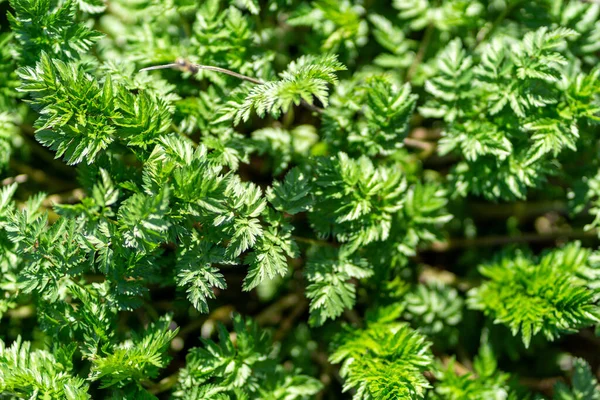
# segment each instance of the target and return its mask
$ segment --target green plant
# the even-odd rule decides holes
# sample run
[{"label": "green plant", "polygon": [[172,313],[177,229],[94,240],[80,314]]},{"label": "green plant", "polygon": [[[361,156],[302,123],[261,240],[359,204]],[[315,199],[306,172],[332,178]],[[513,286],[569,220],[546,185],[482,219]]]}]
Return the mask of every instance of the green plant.
[{"label": "green plant", "polygon": [[0,0],[0,398],[62,399],[338,399],[597,399],[600,268],[599,235],[600,5],[582,0],[297,1],[217,0],[202,1]]}]

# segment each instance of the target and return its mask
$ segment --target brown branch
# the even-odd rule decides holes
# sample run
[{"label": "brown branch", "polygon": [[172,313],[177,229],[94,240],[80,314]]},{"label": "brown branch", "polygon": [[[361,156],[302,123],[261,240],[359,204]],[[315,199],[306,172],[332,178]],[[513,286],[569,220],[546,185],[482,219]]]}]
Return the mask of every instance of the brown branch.
[{"label": "brown branch", "polygon": [[45,198],[42,204],[45,207],[50,207],[56,204],[74,204],[79,202],[85,197],[85,193],[82,189],[78,188],[73,190],[62,193],[56,194],[51,195]]},{"label": "brown branch", "polygon": [[423,150],[426,155],[430,155],[431,154],[435,151],[436,145],[435,143],[425,141],[413,138],[408,137],[403,140],[404,144],[408,147],[411,147]]},{"label": "brown branch", "polygon": [[178,380],[179,370],[171,375],[163,379],[157,383],[149,382],[144,382],[144,386],[148,388],[148,390],[151,394],[156,395],[167,391],[177,384]]},{"label": "brown branch", "polygon": [[429,247],[421,251],[444,252],[457,249],[476,247],[488,247],[505,245],[515,243],[536,243],[552,241],[560,239],[587,239],[598,238],[598,232],[594,230],[587,231],[579,230],[562,231],[547,233],[526,233],[514,236],[493,235],[474,238],[459,238],[451,239],[445,242],[440,242],[434,243]]},{"label": "brown branch", "polygon": [[301,300],[302,296],[297,293],[292,293],[280,298],[276,302],[272,304],[255,317],[255,321],[260,325],[272,324],[273,325],[278,323],[281,321],[283,312],[296,304]]},{"label": "brown branch", "polygon": [[525,377],[519,378],[519,383],[524,386],[532,390],[543,393],[546,396],[552,397],[554,390],[554,386],[559,382],[564,382],[564,378],[560,377],[539,378]]},{"label": "brown branch", "polygon": [[35,309],[33,305],[23,305],[16,308],[8,310],[6,313],[10,319],[25,319],[33,317],[35,314]]},{"label": "brown branch", "polygon": [[472,279],[462,278],[450,271],[437,268],[430,266],[424,266],[418,278],[420,283],[439,282],[449,286],[453,286],[463,291],[466,291],[477,285],[477,281]]},{"label": "brown branch", "polygon": [[279,328],[275,333],[273,337],[274,341],[281,341],[293,327],[297,318],[299,318],[305,311],[308,307],[308,301],[303,296],[298,300],[297,304],[287,318],[284,319]]},{"label": "brown branch", "polygon": [[557,212],[561,214],[568,214],[568,209],[567,205],[564,201],[550,200],[545,201],[527,202],[517,202],[505,204],[495,204],[491,207],[489,203],[472,202],[467,206],[470,212],[479,219],[505,219],[513,216],[519,219],[523,219],[545,214],[549,212]]},{"label": "brown branch", "polygon": [[409,136],[414,139],[423,140],[437,140],[442,137],[442,133],[441,129],[437,129],[420,127],[416,127],[411,131]]},{"label": "brown branch", "polygon": [[41,185],[46,185],[51,186],[53,190],[60,191],[68,190],[73,188],[74,184],[57,178],[53,175],[49,175],[44,171],[30,167],[29,165],[22,164],[12,157],[9,162],[9,167],[20,175],[27,175],[27,181],[31,181]]},{"label": "brown branch", "polygon": [[0,183],[1,186],[6,186],[15,183],[23,183],[27,181],[28,179],[28,175],[26,174],[20,174],[13,177],[9,177],[2,180]]},{"label": "brown branch", "polygon": [[[453,368],[455,373],[459,376],[463,376],[468,374],[472,374],[475,375],[473,371],[472,371],[464,365],[455,359],[453,361]],[[447,367],[452,359],[452,358],[446,355],[440,357],[440,359],[442,363],[445,367]]]},{"label": "brown branch", "polygon": [[200,330],[200,336],[205,338],[209,336],[216,327],[218,321],[224,323],[229,321],[234,308],[235,307],[227,305],[218,308],[213,311],[205,318],[199,318],[192,321],[188,324],[181,328],[177,336],[184,339],[193,332]]},{"label": "brown branch", "polygon": [[319,246],[335,247],[339,247],[339,244],[322,240],[303,237],[293,235],[292,237],[295,241],[312,245]]},{"label": "brown branch", "polygon": [[332,365],[329,361],[326,353],[322,351],[317,350],[311,354],[311,358],[314,362],[320,366],[322,372],[319,380],[323,383],[323,390],[317,394],[316,399],[319,400],[323,398],[325,394],[326,388],[330,385],[332,380],[331,377],[333,376],[338,383],[342,386],[344,385],[344,381],[339,374],[338,368]]}]

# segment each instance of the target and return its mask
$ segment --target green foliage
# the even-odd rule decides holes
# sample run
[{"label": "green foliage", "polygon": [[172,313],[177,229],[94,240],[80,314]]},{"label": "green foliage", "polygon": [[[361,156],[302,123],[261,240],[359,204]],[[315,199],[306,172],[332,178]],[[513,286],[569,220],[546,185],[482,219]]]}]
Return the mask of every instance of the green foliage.
[{"label": "green foliage", "polygon": [[[569,72],[565,67],[568,63],[567,58],[558,50],[565,47],[566,41],[578,37],[577,32],[564,28],[552,30],[541,28],[536,31],[527,33],[522,41],[516,42],[508,38],[498,38],[483,47],[476,63],[473,56],[469,56],[458,39],[453,40],[438,57],[439,74],[426,82],[425,89],[434,96],[420,111],[426,116],[443,117],[448,126],[441,143],[442,152],[459,152],[466,160],[455,168],[455,187],[461,192],[470,192],[490,198],[524,198],[528,187],[537,187],[550,172],[549,163],[566,150],[576,150],[580,124],[597,118],[598,72],[594,70],[588,75]],[[577,98],[585,93],[589,95],[585,104],[570,100],[569,90],[574,90]]]},{"label": "green foliage", "polygon": [[273,171],[276,175],[287,169],[291,162],[297,162],[308,156],[312,147],[318,140],[318,136],[313,126],[309,125],[300,125],[291,130],[287,130],[274,127],[264,128],[254,131],[252,135],[258,154],[267,154],[273,159]]},{"label": "green foliage", "polygon": [[410,85],[399,86],[391,77],[384,75],[373,75],[359,80],[342,83],[332,97],[331,106],[325,111],[323,133],[333,146],[348,153],[389,156],[404,146],[403,141],[406,137],[408,129],[408,124],[418,97],[410,92]]},{"label": "green foliage", "polygon": [[56,157],[63,157],[68,164],[76,164],[85,160],[89,163],[93,162],[97,155],[117,139],[128,145],[146,148],[155,138],[166,130],[170,123],[167,105],[163,100],[155,99],[145,92],[135,97],[123,86],[114,87],[112,82],[109,78],[101,85],[95,80],[86,75],[82,68],[72,64],[67,64],[59,60],[51,60],[46,53],[41,53],[41,59],[34,68],[27,67],[18,73],[24,84],[18,89],[33,96],[32,103],[42,115],[36,123],[38,141],[56,152]]},{"label": "green foliage", "polygon": [[356,296],[354,285],[348,282],[352,278],[361,279],[370,277],[372,273],[365,259],[345,259],[333,251],[322,251],[311,258],[306,268],[306,276],[309,283],[306,289],[306,295],[311,301],[310,308],[311,316],[309,322],[314,325],[321,325],[328,319],[336,319],[344,310],[353,308]]},{"label": "green foliage", "polygon": [[480,23],[479,18],[484,10],[484,6],[480,1],[472,0],[454,0],[446,1],[440,4],[427,0],[395,0],[393,3],[395,8],[399,10],[399,18],[408,22],[410,29],[415,30],[420,30],[430,25],[442,31],[454,30],[458,28],[471,25],[476,26]]},{"label": "green foliage", "polygon": [[73,367],[72,359],[74,346],[54,353],[46,350],[32,350],[31,343],[22,341],[20,337],[8,348],[4,342],[0,340],[0,389],[3,394],[19,397],[35,397],[40,394],[49,399],[91,399],[87,393],[88,387],[84,380],[70,374]]},{"label": "green foliage", "polygon": [[271,340],[267,332],[263,331],[251,320],[245,320],[237,314],[233,319],[235,336],[231,336],[223,326],[219,324],[219,343],[209,340],[202,340],[204,347],[191,349],[188,355],[186,368],[181,371],[180,388],[174,395],[178,398],[190,399],[209,398],[240,398],[275,399],[305,399],[319,391],[322,384],[316,379],[297,373],[299,371],[287,371],[279,364],[276,356],[271,350]]},{"label": "green foliage", "polygon": [[292,215],[311,210],[314,202],[311,195],[313,187],[313,181],[296,167],[287,173],[283,182],[274,182],[273,186],[267,190],[267,198],[276,210]]},{"label": "green foliage", "polygon": [[433,362],[429,349],[430,344],[426,342],[425,338],[405,325],[394,323],[382,323],[374,322],[364,330],[348,329],[337,338],[335,347],[330,359],[333,363],[343,362],[340,374],[346,378],[345,390],[356,389],[353,399],[388,398],[396,398],[417,399],[422,398],[426,390],[430,385],[421,373]]},{"label": "green foliage", "polygon": [[303,101],[310,105],[314,104],[313,95],[326,107],[328,103],[328,84],[333,84],[337,82],[335,72],[346,69],[343,65],[338,62],[335,56],[316,57],[312,56],[304,56],[289,65],[287,70],[280,74],[280,80],[261,83],[250,87],[241,88],[232,95],[232,99],[228,101],[222,110],[222,115],[217,121],[224,121],[232,119],[236,125],[241,121],[247,121],[250,117],[251,112],[255,111],[261,118],[268,114],[276,118],[289,110],[292,104],[298,105]]},{"label": "green foliage", "polygon": [[319,43],[319,51],[326,52],[347,53],[351,57],[355,57],[359,48],[365,44],[368,27],[366,23],[361,17],[365,12],[364,8],[360,5],[356,4],[349,0],[344,0],[340,2],[332,0],[314,0],[311,4],[300,7],[292,16],[288,22],[294,26],[310,26],[318,36],[316,42]]},{"label": "green foliage", "polygon": [[348,242],[343,249],[343,253],[352,253],[359,247],[373,242],[386,240],[391,228],[393,215],[401,209],[404,201],[403,195],[407,188],[407,183],[400,168],[376,167],[366,156],[354,161],[344,153],[340,153],[335,157],[321,160],[317,167],[317,177],[316,184],[319,189],[315,192],[317,199],[310,219],[317,232],[324,237],[332,235],[341,242]]},{"label": "green foliage", "polygon": [[456,326],[462,321],[462,315],[463,301],[457,290],[438,284],[430,284],[428,285],[419,285],[404,298],[406,305],[406,318],[410,320],[412,325],[429,337],[433,337],[451,343],[456,341],[456,336],[458,332]]},{"label": "green foliage", "polygon": [[459,374],[455,371],[455,359],[451,359],[445,367],[438,371],[436,377],[440,382],[436,387],[432,398],[437,399],[457,400],[460,399],[470,400],[481,399],[504,399],[508,398],[513,399],[517,397],[508,384],[509,375],[498,370],[497,361],[489,345],[483,344],[480,348],[479,353],[474,360],[473,373]]},{"label": "green foliage", "polygon": [[10,5],[14,10],[14,14],[9,13],[8,16],[11,27],[22,47],[20,53],[24,65],[33,65],[37,60],[42,52],[50,53],[63,60],[76,60],[89,50],[94,43],[100,39],[101,34],[88,28],[85,24],[79,21],[77,17],[75,3],[71,1],[62,2],[58,4],[50,0],[11,0]]},{"label": "green foliage", "polygon": [[524,345],[529,346],[532,336],[541,333],[551,341],[562,334],[599,321],[598,307],[595,303],[597,295],[589,286],[599,279],[597,267],[589,264],[589,251],[581,248],[576,242],[548,253],[538,260],[521,253],[503,257],[497,261],[480,267],[481,274],[490,280],[479,287],[474,289],[470,293],[469,303],[472,308],[479,309],[493,317],[495,322],[507,325],[515,336],[520,330]]},{"label": "green foliage", "polygon": [[[593,1],[445,0],[368,1],[224,0],[192,1],[0,0],[0,165],[0,398],[88,399],[337,399],[595,399],[599,390],[593,374],[597,358],[591,331],[600,327],[598,228],[600,224],[600,6]],[[548,391],[547,378],[563,382]]]},{"label": "green foliage", "polygon": [[2,112],[0,115],[0,168],[5,169],[8,165],[10,157],[12,137],[16,133],[16,129],[14,119],[10,114],[6,112]]},{"label": "green foliage", "polygon": [[[88,386],[85,380],[72,374],[73,364],[72,359],[77,347],[74,343],[60,347],[55,347],[54,351],[40,350],[32,350],[30,342],[24,342],[19,338],[8,348],[0,340],[0,358],[2,362],[0,372],[0,388],[3,393],[29,397],[41,395],[45,398],[60,399],[89,399]],[[91,358],[92,367],[87,380],[92,381],[100,380],[102,387],[119,386],[155,377],[159,369],[166,365],[165,349],[178,330],[169,331],[169,319],[163,317],[158,324],[150,326],[143,336],[128,343],[124,343],[107,352],[108,354]]]},{"label": "green foliage", "polygon": [[553,399],[557,400],[586,399],[595,400],[600,398],[600,386],[593,374],[589,365],[582,359],[575,359],[574,366],[574,372],[572,378],[572,388],[570,388],[562,382],[557,383],[555,387],[555,392]]},{"label": "green foliage", "polygon": [[92,359],[92,367],[89,380],[101,380],[102,387],[109,387],[114,385],[121,386],[127,383],[141,381],[145,379],[156,377],[160,368],[164,368],[168,363],[168,359],[164,353],[170,342],[177,335],[177,330],[169,330],[170,318],[161,318],[159,322],[148,327],[142,338],[135,338],[131,341],[120,344],[107,354],[103,354]]}]

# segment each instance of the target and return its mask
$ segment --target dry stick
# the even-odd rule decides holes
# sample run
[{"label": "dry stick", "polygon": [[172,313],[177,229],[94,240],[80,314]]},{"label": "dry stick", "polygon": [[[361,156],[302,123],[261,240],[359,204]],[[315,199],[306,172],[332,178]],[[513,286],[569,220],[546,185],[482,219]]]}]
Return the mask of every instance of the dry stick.
[{"label": "dry stick", "polygon": [[78,188],[73,190],[62,193],[53,194],[46,197],[42,203],[43,207],[51,207],[55,204],[75,204],[80,202],[85,196],[85,192],[80,188]]},{"label": "dry stick", "polygon": [[13,309],[8,310],[6,313],[11,319],[25,319],[33,317],[35,314],[35,308],[31,305],[24,305]]},{"label": "dry stick", "polygon": [[515,236],[511,236],[493,235],[470,239],[468,238],[462,239],[451,239],[447,242],[440,242],[434,243],[429,247],[422,249],[422,251],[445,252],[450,250],[476,247],[505,245],[513,243],[536,243],[557,240],[562,238],[575,239],[590,239],[598,237],[598,232],[595,230],[586,231],[578,230],[572,231],[563,231],[547,233],[527,233]]},{"label": "dry stick", "polygon": [[511,216],[514,216],[519,219],[531,218],[548,213],[553,212],[563,214],[568,214],[568,207],[566,202],[557,200],[546,200],[544,201],[518,202],[503,204],[495,204],[493,208],[490,208],[489,203],[477,202],[473,202],[469,204],[469,210],[476,219],[505,219]]},{"label": "dry stick", "polygon": [[475,279],[463,278],[458,276],[451,271],[445,270],[427,265],[425,265],[418,278],[420,283],[439,282],[449,286],[454,286],[462,291],[466,291],[474,287],[478,286],[478,281]]},{"label": "dry stick", "polygon": [[461,376],[469,374],[473,374],[473,371],[469,368],[455,359],[453,359],[450,357],[446,355],[441,355],[439,358],[443,365],[447,367],[451,361],[453,364],[454,371],[457,375]]},{"label": "dry stick", "polygon": [[217,322],[222,322],[224,323],[230,320],[230,315],[235,309],[231,306],[221,306],[214,310],[204,319],[199,318],[194,320],[187,325],[181,328],[179,332],[178,337],[185,339],[191,334],[202,328],[207,324],[212,324],[212,326],[216,326]]},{"label": "dry stick", "polygon": [[[179,58],[173,63],[163,65],[153,66],[141,69],[139,71],[147,71],[163,69],[169,69],[173,68],[188,72],[192,74],[196,74],[201,70],[206,70],[221,73],[246,81],[259,85],[263,85],[267,83],[263,81],[249,76],[248,76],[223,68],[212,66],[191,63],[185,59]],[[302,98],[301,104],[312,111],[319,113],[323,113],[324,109],[321,108],[309,103]]]},{"label": "dry stick", "polygon": [[179,60],[175,63],[172,63],[163,65],[153,66],[141,69],[140,68],[140,72],[145,71],[157,70],[162,69],[169,69],[174,68],[189,72],[193,74],[197,73],[201,70],[207,70],[226,74],[235,77],[239,79],[248,81],[259,85],[266,84],[263,81],[247,76],[240,74],[230,70],[218,67],[190,63],[186,60]]},{"label": "dry stick", "polygon": [[63,191],[71,189],[73,185],[68,182],[47,174],[47,173],[42,170],[33,168],[28,165],[20,163],[20,162],[13,158],[11,158],[9,164],[11,169],[15,170],[19,175],[27,175],[27,181],[31,181],[35,183],[43,185],[46,184],[51,184],[53,189],[59,191]]},{"label": "dry stick", "polygon": [[339,247],[339,243],[330,242],[322,240],[303,237],[292,235],[292,238],[296,241],[301,243],[305,243],[311,245],[322,246],[335,247]]},{"label": "dry stick", "polygon": [[316,399],[320,400],[324,398],[327,387],[331,384],[332,377],[334,377],[338,383],[342,386],[344,385],[344,381],[339,374],[339,368],[335,367],[330,363],[326,354],[323,351],[317,350],[311,353],[311,359],[317,364],[319,364],[321,371],[320,381],[321,381],[323,385],[323,389],[316,395]]},{"label": "dry stick", "polygon": [[556,376],[558,377],[539,378],[531,377],[521,377],[517,380],[521,385],[533,390],[540,392],[547,396],[552,396],[554,392],[555,385],[559,382],[565,382],[565,378]]},{"label": "dry stick", "polygon": [[28,175],[26,174],[20,174],[13,177],[9,177],[4,179],[0,182],[0,186],[6,186],[15,183],[23,183],[27,181],[28,179]]},{"label": "dry stick", "polygon": [[426,154],[430,154],[434,151],[436,146],[435,143],[425,141],[409,137],[408,137],[403,140],[403,141],[406,146],[411,147],[412,147],[423,150]]},{"label": "dry stick", "polygon": [[[162,65],[152,66],[140,69],[140,72],[164,69],[177,69],[188,72],[192,74],[196,74],[201,70],[211,71],[221,73],[246,81],[259,85],[267,84],[264,81],[248,76],[223,68],[213,66],[191,63],[185,59],[179,58],[176,62]],[[431,143],[412,138],[405,138],[404,142],[406,146],[418,148],[424,150],[426,154],[430,154],[435,149],[435,145]],[[324,109],[307,102],[302,98],[301,105],[310,110],[320,114],[324,113]],[[418,64],[424,55],[425,47],[417,53]],[[429,42],[433,28],[426,31],[426,37],[424,41]]]},{"label": "dry stick", "polygon": [[178,383],[179,371],[178,371],[164,378],[160,382],[156,383],[150,381],[144,382],[144,386],[146,386],[151,394],[156,395],[168,391]]},{"label": "dry stick", "polygon": [[271,324],[275,324],[279,322],[282,318],[283,311],[298,304],[298,302],[302,300],[302,295],[297,293],[292,293],[280,298],[280,299],[268,307],[255,317],[256,322],[260,325]]},{"label": "dry stick", "polygon": [[279,329],[275,333],[273,337],[274,341],[282,341],[290,330],[294,327],[295,322],[304,312],[308,307],[308,302],[303,296],[288,316],[281,323]]}]

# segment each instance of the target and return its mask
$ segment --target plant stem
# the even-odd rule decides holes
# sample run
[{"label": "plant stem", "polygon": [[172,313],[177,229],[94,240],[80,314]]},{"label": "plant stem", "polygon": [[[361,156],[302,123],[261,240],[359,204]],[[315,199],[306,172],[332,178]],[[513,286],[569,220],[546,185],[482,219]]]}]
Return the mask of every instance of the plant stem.
[{"label": "plant stem", "polygon": [[299,293],[292,293],[280,298],[278,301],[277,301],[268,307],[255,317],[256,322],[260,325],[271,324],[276,324],[280,322],[284,311],[298,303],[302,297]]},{"label": "plant stem", "polygon": [[414,60],[409,69],[406,76],[406,81],[410,82],[416,72],[418,67],[422,62],[434,32],[434,26],[430,23],[427,27]]},{"label": "plant stem", "polygon": [[54,194],[46,197],[42,203],[43,207],[51,207],[55,204],[75,204],[81,201],[85,196],[85,192],[80,188],[78,188],[73,190],[62,193]]},{"label": "plant stem", "polygon": [[274,333],[273,340],[278,342],[285,338],[287,334],[294,326],[296,319],[300,317],[304,313],[308,306],[308,301],[303,297],[301,297],[294,308],[286,319],[284,319],[280,325],[280,328]]},{"label": "plant stem", "polygon": [[148,390],[151,394],[156,395],[167,391],[177,384],[178,380],[179,371],[167,377],[166,377],[157,383],[147,383]]},{"label": "plant stem", "polygon": [[28,177],[27,181],[32,181],[43,186],[47,186],[52,188],[52,190],[59,191],[66,191],[72,189],[74,184],[55,177],[55,175],[50,175],[41,170],[32,168],[28,165],[21,163],[14,158],[11,158],[9,164],[10,168],[16,171],[20,175],[25,175]]},{"label": "plant stem", "polygon": [[329,242],[322,240],[315,239],[302,237],[293,235],[292,238],[298,242],[304,243],[312,245],[321,246],[335,247],[339,247],[339,245],[335,243]]},{"label": "plant stem", "polygon": [[[139,70],[142,71],[149,71],[153,70],[175,68],[195,74],[201,70],[206,70],[221,73],[246,81],[259,85],[263,85],[267,83],[259,79],[244,75],[228,69],[212,66],[199,64],[195,64],[183,59],[179,59],[174,63],[147,67]],[[300,103],[301,105],[310,110],[319,113],[323,113],[324,109],[307,102],[306,100],[302,99]]]},{"label": "plant stem", "polygon": [[23,183],[27,181],[28,179],[28,175],[26,174],[20,174],[13,177],[9,177],[2,180],[0,183],[1,186],[5,186],[9,185],[13,183]]},{"label": "plant stem", "polygon": [[537,243],[541,242],[554,241],[562,238],[571,240],[574,239],[585,239],[598,238],[598,232],[594,230],[589,231],[577,230],[568,231],[545,233],[526,233],[516,236],[512,236],[494,235],[475,238],[463,238],[451,239],[446,242],[439,242],[433,244],[423,251],[444,252],[457,249],[476,247],[484,247],[499,246],[514,243]]},{"label": "plant stem", "polygon": [[473,202],[468,205],[469,212],[479,220],[500,219],[504,219],[513,216],[519,219],[523,219],[545,214],[549,212],[556,212],[562,214],[568,214],[568,207],[565,201],[551,200],[527,202],[517,202],[505,204],[495,204],[491,208],[489,203]]},{"label": "plant stem", "polygon": [[13,309],[8,310],[6,313],[10,319],[25,319],[33,317],[35,314],[35,308],[31,305],[24,305]]},{"label": "plant stem", "polygon": [[502,22],[514,8],[522,2],[522,0],[518,0],[511,4],[506,7],[494,21],[489,29],[486,30],[486,27],[482,28],[478,33],[476,37],[476,43],[474,49],[475,49],[482,43],[486,41]]},{"label": "plant stem", "polygon": [[478,286],[479,282],[474,279],[460,277],[450,271],[425,265],[418,278],[419,283],[440,282],[446,285],[456,287],[462,291],[466,291],[474,287]]},{"label": "plant stem", "polygon": [[408,137],[403,140],[404,144],[408,147],[411,147],[423,150],[424,153],[424,157],[426,157],[434,152],[437,144],[429,142]]},{"label": "plant stem", "polygon": [[230,317],[233,311],[235,311],[233,306],[226,305],[218,308],[213,311],[205,318],[198,318],[193,320],[188,324],[180,329],[178,336],[184,339],[192,333],[196,332],[197,330],[201,330],[201,336],[205,338],[205,327],[216,327],[217,322],[221,322],[225,323],[230,321]]}]

